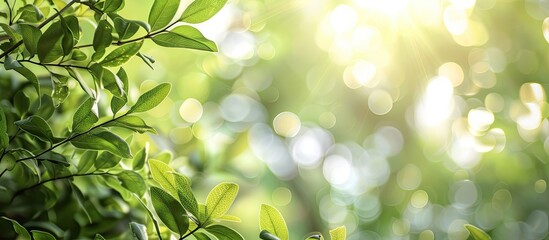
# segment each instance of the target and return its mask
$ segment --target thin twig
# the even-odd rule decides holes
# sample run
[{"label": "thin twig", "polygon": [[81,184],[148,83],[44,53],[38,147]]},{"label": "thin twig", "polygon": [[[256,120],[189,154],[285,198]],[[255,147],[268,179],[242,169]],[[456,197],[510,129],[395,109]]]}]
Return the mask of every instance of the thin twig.
[{"label": "thin twig", "polygon": [[197,227],[188,233],[178,239],[180,240],[184,239],[188,237],[194,233],[201,228],[199,227],[201,226],[197,226]]}]

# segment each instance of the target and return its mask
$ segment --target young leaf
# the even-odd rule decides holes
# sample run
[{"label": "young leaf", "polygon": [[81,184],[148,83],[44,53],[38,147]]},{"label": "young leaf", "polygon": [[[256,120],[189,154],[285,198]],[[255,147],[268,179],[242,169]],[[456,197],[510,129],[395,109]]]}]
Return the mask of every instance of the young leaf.
[{"label": "young leaf", "polygon": [[275,208],[271,206],[266,204],[262,204],[260,212],[260,230],[266,230],[271,233],[278,237],[282,240],[289,240],[289,235],[286,223],[280,212]]},{"label": "young leaf", "polygon": [[265,240],[280,240],[280,238],[274,235],[268,231],[266,230],[262,230],[259,235],[260,239]]},{"label": "young leaf", "polygon": [[38,116],[34,115],[25,119],[17,121],[14,123],[18,126],[24,131],[38,138],[43,141],[46,141],[52,143],[54,138],[53,135],[52,131],[48,123],[42,118]]},{"label": "young leaf", "polygon": [[175,171],[166,164],[160,161],[153,159],[149,159],[149,166],[152,178],[166,191],[173,196],[177,196],[177,190],[175,180],[171,173]]},{"label": "young leaf", "polygon": [[215,187],[211,190],[207,197],[206,202],[206,210],[207,220],[214,219],[222,216],[226,214],[229,209],[234,201],[238,192],[238,185],[234,183],[220,183]]},{"label": "young leaf", "polygon": [[84,134],[79,136],[75,138],[70,141],[75,147],[83,149],[100,150],[105,150],[124,158],[131,158],[132,156],[128,145],[123,139],[116,135],[112,133],[105,131],[96,132]]},{"label": "young leaf", "polygon": [[345,226],[342,226],[338,227],[329,231],[330,237],[331,235],[331,240],[345,240],[346,238],[346,228]]},{"label": "young leaf", "polygon": [[195,0],[186,8],[181,17],[180,20],[181,21],[189,23],[200,23],[205,21],[209,19],[219,12],[224,5],[226,4],[227,0]]},{"label": "young leaf", "polygon": [[75,113],[73,117],[73,123],[72,130],[74,133],[78,133],[86,131],[90,129],[98,120],[97,114],[95,113],[94,108],[96,107],[95,102],[92,98],[89,98],[81,104]]},{"label": "young leaf", "polygon": [[173,172],[173,176],[175,181],[175,186],[177,190],[177,195],[181,203],[186,210],[194,216],[197,217],[199,216],[198,208],[198,204],[196,198],[195,198],[191,188],[191,182],[189,178],[181,174]]},{"label": "young leaf", "polygon": [[162,101],[168,94],[170,92],[171,86],[169,83],[163,83],[150,90],[146,92],[139,97],[137,101],[130,109],[128,113],[140,112],[144,112],[149,110],[159,105]]},{"label": "young leaf", "polygon": [[19,26],[21,30],[21,33],[23,37],[23,42],[25,46],[25,47],[30,54],[31,55],[30,57],[34,56],[37,52],[38,41],[42,35],[42,32],[36,27],[32,25],[26,24],[20,24]]},{"label": "young leaf", "polygon": [[9,144],[9,138],[8,134],[7,123],[3,108],[0,105],[0,149],[5,149]]},{"label": "young leaf", "polygon": [[124,7],[124,0],[106,0],[103,6],[103,11],[108,13],[111,12],[116,12],[120,10]]},{"label": "young leaf", "polygon": [[109,169],[114,167],[118,165],[121,160],[121,158],[107,151],[105,151],[98,155],[94,162],[94,165],[96,169]]},{"label": "young leaf", "polygon": [[240,222],[242,221],[239,217],[231,215],[224,215],[220,217],[219,216],[218,220],[223,221],[236,222]]},{"label": "young leaf", "polygon": [[150,126],[146,125],[145,121],[139,117],[129,115],[119,118],[115,121],[109,122],[110,123],[103,125],[106,127],[120,127],[124,128],[140,133],[150,132],[156,134],[156,130]]},{"label": "young leaf", "polygon": [[153,206],[157,214],[162,222],[172,231],[178,233],[181,237],[188,229],[189,223],[189,219],[180,203],[168,193],[160,188],[152,186],[150,190],[151,198]]},{"label": "young leaf", "polygon": [[114,50],[105,57],[100,63],[102,66],[109,67],[116,67],[121,65],[128,61],[128,60],[138,52],[142,45],[143,41],[138,41],[121,46]]},{"label": "young leaf", "polygon": [[78,61],[83,61],[87,59],[87,55],[82,51],[79,49],[73,49],[71,57],[71,60]]},{"label": "young leaf", "polygon": [[477,227],[470,224],[465,224],[464,226],[470,234],[474,240],[491,240],[492,238],[485,232],[481,229]]},{"label": "young leaf", "polygon": [[147,141],[144,148],[143,148],[139,151],[137,153],[134,157],[132,164],[132,168],[135,170],[139,170],[144,167],[144,164],[148,157],[149,145],[149,144]]},{"label": "young leaf", "polygon": [[134,222],[130,222],[130,228],[132,232],[134,238],[138,240],[146,240],[148,239],[147,230],[145,225]]},{"label": "young leaf", "polygon": [[56,238],[51,234],[47,232],[36,230],[31,230],[32,238],[35,240],[56,240]]},{"label": "young leaf", "polygon": [[155,0],[153,4],[148,18],[148,22],[151,26],[152,31],[158,30],[168,25],[175,15],[180,4],[180,0]]},{"label": "young leaf", "polygon": [[230,228],[226,226],[220,225],[210,225],[205,228],[206,230],[207,231],[215,236],[219,239],[230,240],[242,240],[244,239],[241,234]]},{"label": "young leaf", "polygon": [[118,174],[117,175],[123,187],[124,187],[132,192],[137,194],[140,197],[142,197],[146,190],[145,187],[146,186],[144,181],[142,177],[137,173],[133,171],[125,170]]},{"label": "young leaf", "polygon": [[157,45],[166,47],[183,48],[202,50],[216,52],[217,48],[216,44],[212,41],[204,37],[200,31],[193,27],[186,25],[182,25],[184,26],[179,26],[167,32],[161,33],[152,37],[152,39]]},{"label": "young leaf", "polygon": [[6,220],[11,221],[13,227],[16,233],[19,235],[18,238],[24,240],[31,240],[31,237],[28,231],[20,224],[15,220],[5,217],[1,217]]},{"label": "young leaf", "polygon": [[45,63],[49,63],[54,61],[58,59],[64,55],[62,44],[62,40],[65,32],[60,21],[58,21],[51,24],[47,30],[43,33],[38,42],[37,52],[40,62]]}]

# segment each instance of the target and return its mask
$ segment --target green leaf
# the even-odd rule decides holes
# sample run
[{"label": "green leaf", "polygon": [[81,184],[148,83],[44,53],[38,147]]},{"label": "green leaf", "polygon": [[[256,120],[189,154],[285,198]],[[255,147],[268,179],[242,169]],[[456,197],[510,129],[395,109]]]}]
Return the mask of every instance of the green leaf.
[{"label": "green leaf", "polygon": [[311,233],[313,234],[309,234],[309,236],[305,239],[308,240],[322,240],[324,239],[322,235],[323,234],[317,233]]},{"label": "green leaf", "polygon": [[178,196],[177,191],[176,185],[174,177],[171,173],[175,171],[170,167],[166,164],[160,161],[153,159],[149,159],[149,167],[152,178],[166,191],[173,196]]},{"label": "green leaf", "polygon": [[35,89],[38,96],[40,96],[40,86],[39,81],[34,72],[23,66],[16,68],[13,69],[24,77],[31,82]]},{"label": "green leaf", "polygon": [[46,120],[48,120],[53,114],[55,110],[55,109],[52,98],[48,95],[44,94],[39,100],[40,101],[35,101],[31,109],[37,109],[35,115],[37,115],[41,117]]},{"label": "green leaf", "polygon": [[7,123],[3,108],[0,105],[0,149],[5,149],[9,144],[9,137],[8,132]]},{"label": "green leaf", "polygon": [[186,25],[182,25],[184,26],[179,26],[167,32],[161,33],[152,37],[152,39],[157,45],[167,47],[182,48],[186,48],[200,50],[210,51],[215,52],[218,50],[216,44],[212,41],[204,37],[200,31],[193,27]]},{"label": "green leaf", "polygon": [[67,68],[69,67],[65,68],[70,76],[78,82],[80,86],[86,93],[90,98],[96,99],[97,97],[95,92],[89,88],[84,79],[80,74],[79,72],[71,68]]},{"label": "green leaf", "polygon": [[58,21],[51,24],[47,30],[43,33],[38,42],[37,52],[40,62],[45,63],[49,63],[54,61],[58,59],[64,55],[62,44],[62,40],[65,32],[60,21]]},{"label": "green leaf", "polygon": [[135,116],[126,115],[126,116],[119,118],[115,121],[112,121],[107,124],[103,125],[106,127],[119,127],[128,129],[137,132],[141,133],[150,132],[156,134],[156,130],[150,126],[146,125],[145,121],[139,117]]},{"label": "green leaf", "polygon": [[220,225],[211,225],[206,227],[207,231],[215,236],[219,239],[228,240],[242,240],[244,239],[241,234],[230,228],[226,226]]},{"label": "green leaf", "polygon": [[16,163],[16,158],[10,153],[6,153],[2,159],[1,159],[0,163],[0,167],[3,168],[7,169],[9,171],[13,170],[17,162]]},{"label": "green leaf", "polygon": [[15,108],[19,113],[21,115],[27,113],[30,105],[30,100],[28,96],[26,95],[24,91],[20,90],[15,94],[13,102]]},{"label": "green leaf", "polygon": [[143,54],[139,52],[138,51],[137,56],[141,58],[143,62],[147,64],[150,68],[154,70],[154,67],[152,65],[155,61],[155,59],[147,55]]},{"label": "green leaf", "polygon": [[177,195],[181,203],[186,210],[195,217],[199,216],[198,208],[198,204],[196,199],[192,191],[191,186],[191,182],[189,178],[181,174],[174,172],[172,172],[175,183],[175,187],[177,191]]},{"label": "green leaf", "polygon": [[485,232],[481,229],[477,227],[470,224],[465,224],[464,226],[469,232],[473,239],[478,240],[491,240],[492,238]]},{"label": "green leaf", "polygon": [[20,24],[19,26],[21,30],[21,33],[23,37],[23,42],[25,46],[25,47],[30,54],[31,55],[30,57],[34,56],[37,52],[39,38],[42,36],[42,32],[36,27],[32,25],[26,24]]},{"label": "green leaf", "polygon": [[195,240],[210,240],[213,238],[210,238],[207,234],[200,232],[196,232],[192,235],[197,239]]},{"label": "green leaf", "polygon": [[218,220],[223,221],[237,222],[241,222],[242,221],[239,217],[231,215],[224,215],[220,217],[219,216]]},{"label": "green leaf", "polygon": [[106,240],[102,235],[98,234],[96,234],[94,240]]},{"label": "green leaf", "polygon": [[89,171],[93,169],[95,163],[98,156],[98,152],[96,151],[86,151],[79,159],[78,166],[77,164],[78,173],[86,173],[91,172]]},{"label": "green leaf", "polygon": [[42,140],[42,141],[46,141],[52,143],[53,143],[53,139],[54,139],[52,131],[49,125],[44,119],[39,116],[34,115],[25,119],[17,121],[14,123],[18,126],[24,131]]},{"label": "green leaf", "polygon": [[106,0],[103,6],[103,11],[108,13],[111,12],[116,12],[120,10],[124,7],[124,0]]},{"label": "green leaf", "polygon": [[86,133],[75,138],[70,141],[75,147],[83,149],[100,150],[105,150],[110,152],[118,156],[125,158],[131,158],[132,156],[128,145],[123,139],[116,135],[112,133],[105,131],[100,132]]},{"label": "green leaf", "polygon": [[133,171],[127,170],[125,170],[118,174],[117,175],[122,185],[122,186],[141,197],[143,196],[146,190],[145,185],[146,187],[145,182],[141,175]]},{"label": "green leaf", "polygon": [[52,99],[54,103],[54,106],[57,107],[62,103],[63,103],[68,96],[69,94],[68,81],[68,77],[66,76],[53,73],[51,73],[53,86]]},{"label": "green leaf", "polygon": [[97,28],[95,29],[93,41],[93,48],[95,52],[92,57],[93,60],[97,60],[101,58],[104,54],[107,47],[111,45],[112,41],[112,27],[108,22],[107,20],[100,20],[98,23]]},{"label": "green leaf", "polygon": [[330,237],[331,235],[331,240],[345,240],[346,238],[346,228],[345,226],[342,226],[338,227],[329,231]]},{"label": "green leaf", "polygon": [[181,17],[180,20],[181,21],[189,23],[200,23],[205,21],[209,19],[219,12],[224,5],[226,4],[227,0],[195,0],[186,8]]},{"label": "green leaf", "polygon": [[130,222],[130,228],[132,232],[134,238],[138,240],[146,240],[148,239],[147,230],[145,225],[134,222]]},{"label": "green leaf", "polygon": [[4,67],[6,70],[9,70],[23,67],[17,60],[13,58],[9,55],[8,54],[5,58]]},{"label": "green leaf", "polygon": [[282,240],[289,240],[289,235],[286,223],[280,212],[275,208],[271,206],[266,204],[262,204],[260,212],[260,230],[266,230],[280,238]]},{"label": "green leaf", "polygon": [[180,203],[167,192],[159,188],[153,186],[150,190],[151,198],[153,206],[157,214],[162,222],[172,231],[178,233],[181,237],[188,229],[189,223],[189,219]]},{"label": "green leaf", "polygon": [[80,32],[78,20],[75,16],[71,15],[64,17],[60,14],[60,20],[63,30],[64,34],[62,40],[62,47],[64,56],[65,56],[69,55],[72,51],[75,45],[78,41]]},{"label": "green leaf", "polygon": [[52,151],[48,151],[50,152],[45,153],[37,158],[37,159],[51,162],[56,164],[60,164],[66,167],[70,166],[70,164],[67,160],[65,156],[56,152]]},{"label": "green leaf", "polygon": [[119,47],[108,54],[100,63],[102,65],[106,67],[116,67],[121,65],[128,61],[128,60],[138,52],[141,47],[143,43],[143,41],[139,41],[137,42],[130,43]]},{"label": "green leaf", "polygon": [[149,13],[148,22],[151,26],[152,31],[158,30],[167,26],[171,21],[174,17],[178,9],[181,0],[155,0]]},{"label": "green leaf", "polygon": [[37,22],[43,19],[43,14],[37,6],[32,4],[27,4],[19,9],[17,12],[20,14],[20,19],[22,19],[28,22],[36,23]]},{"label": "green leaf", "polygon": [[20,224],[15,220],[5,217],[1,217],[4,219],[11,221],[13,227],[15,231],[19,236],[18,235],[18,239],[25,240],[31,240],[31,237],[28,231]]},{"label": "green leaf", "polygon": [[211,190],[207,197],[206,202],[206,210],[207,220],[214,219],[225,215],[233,203],[236,197],[239,188],[237,184],[233,183],[220,183],[215,187]]},{"label": "green leaf", "polygon": [[117,17],[113,19],[114,25],[114,26],[118,34],[118,38],[119,40],[123,40],[131,38],[139,29],[140,25],[132,21],[129,21],[121,17]]},{"label": "green leaf", "polygon": [[87,55],[82,51],[79,49],[74,49],[71,56],[71,60],[78,61],[83,61],[87,59]]},{"label": "green leaf", "polygon": [[94,165],[96,169],[109,169],[114,167],[118,165],[121,160],[121,158],[107,151],[105,151],[98,155],[94,162]]},{"label": "green leaf", "polygon": [[152,221],[155,227],[155,229],[157,232],[157,236],[160,236],[161,234],[159,230],[158,222],[157,221],[154,217],[153,213],[151,211],[147,206],[141,199],[142,198],[138,197],[135,193],[133,195],[138,201],[142,207],[146,210]]},{"label": "green leaf", "polygon": [[101,83],[101,85],[115,96],[121,98],[126,98],[126,93],[123,89],[123,84],[121,80],[116,75],[106,68],[105,68],[99,64],[94,64],[89,67],[90,74],[91,73],[96,81]]},{"label": "green leaf", "polygon": [[140,112],[144,112],[149,110],[155,107],[160,104],[169,93],[172,86],[168,83],[163,83],[150,90],[146,92],[139,97],[137,101],[130,109],[128,113]]},{"label": "green leaf", "polygon": [[89,130],[98,120],[96,112],[97,107],[95,101],[91,98],[89,98],[81,104],[75,113],[73,117],[73,121],[72,132],[77,133],[83,132]]},{"label": "green leaf", "polygon": [[134,157],[132,164],[132,168],[135,170],[139,170],[143,168],[144,166],[144,164],[148,157],[149,147],[149,143],[147,142],[143,148],[139,151],[137,153]]},{"label": "green leaf", "polygon": [[262,230],[259,235],[260,239],[267,240],[280,240],[280,238],[274,235],[268,231],[266,230]]},{"label": "green leaf", "polygon": [[34,240],[56,240],[56,238],[51,234],[47,232],[36,230],[31,230],[31,233]]}]

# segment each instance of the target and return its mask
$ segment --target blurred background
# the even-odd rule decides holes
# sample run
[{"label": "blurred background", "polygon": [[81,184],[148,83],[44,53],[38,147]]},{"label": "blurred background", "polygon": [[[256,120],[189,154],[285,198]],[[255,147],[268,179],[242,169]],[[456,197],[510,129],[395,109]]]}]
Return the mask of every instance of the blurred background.
[{"label": "blurred background", "polygon": [[[548,80],[549,0],[230,0],[214,18],[196,27],[218,44],[220,51],[214,54],[189,50],[163,49],[146,43],[143,53],[156,58],[153,71],[135,57],[128,66],[134,100],[142,92],[161,82],[172,82],[173,88],[168,99],[144,117],[158,130],[159,135],[138,135],[135,142],[149,142],[152,152],[174,155],[173,167],[192,178],[199,200],[204,201],[208,190],[221,181],[234,181],[242,186],[231,214],[239,216],[244,222],[232,225],[251,240],[259,235],[259,209],[261,203],[273,204],[285,215],[293,239],[302,239],[309,233],[345,225],[350,239],[466,239],[468,235],[462,225],[470,223],[485,229],[496,239],[542,239],[548,235],[549,214],[547,185],[549,142],[548,106],[545,89]],[[138,20],[146,20],[152,0],[129,1],[123,11]]]}]

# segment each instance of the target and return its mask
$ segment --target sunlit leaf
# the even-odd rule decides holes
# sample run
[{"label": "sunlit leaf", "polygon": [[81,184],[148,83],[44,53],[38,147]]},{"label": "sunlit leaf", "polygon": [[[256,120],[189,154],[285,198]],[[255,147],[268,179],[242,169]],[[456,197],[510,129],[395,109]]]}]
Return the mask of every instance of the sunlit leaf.
[{"label": "sunlit leaf", "polygon": [[20,16],[20,19],[22,19],[28,22],[36,23],[44,18],[44,16],[40,9],[35,5],[33,4],[28,4],[22,7],[17,11]]},{"label": "sunlit leaf", "polygon": [[280,212],[275,208],[271,206],[266,204],[262,204],[260,212],[260,229],[265,230],[273,234],[278,237],[282,240],[288,240],[289,236],[288,229],[285,221]]},{"label": "sunlit leaf", "polygon": [[14,123],[18,126],[24,131],[42,140],[42,141],[53,142],[53,134],[51,129],[48,123],[42,118],[38,116],[34,115],[25,119],[17,121]]},{"label": "sunlit leaf", "polygon": [[217,218],[217,220],[223,221],[236,222],[240,222],[242,221],[239,217],[231,215],[224,215],[222,216]]},{"label": "sunlit leaf", "polygon": [[156,134],[156,130],[153,128],[147,125],[144,120],[139,117],[135,116],[128,116],[128,115],[117,119],[116,121],[112,121],[105,125],[103,126],[108,127],[119,127],[124,128],[140,133],[150,132]]},{"label": "sunlit leaf", "polygon": [[78,148],[84,149],[97,150],[105,150],[110,152],[118,156],[125,158],[131,158],[132,156],[130,152],[128,144],[124,140],[118,136],[112,133],[104,131],[99,132],[87,133],[75,138],[69,142],[73,145]]},{"label": "sunlit leaf", "polygon": [[199,215],[198,210],[198,204],[196,199],[192,191],[191,186],[191,182],[189,178],[181,174],[173,172],[173,176],[175,183],[175,187],[177,191],[177,195],[181,203],[186,210],[191,214],[196,217]]},{"label": "sunlit leaf", "polygon": [[209,240],[213,239],[206,234],[201,232],[197,232],[192,235],[197,239],[195,240]]},{"label": "sunlit leaf", "polygon": [[105,20],[100,20],[95,31],[93,41],[93,48],[95,52],[92,57],[92,59],[97,60],[101,58],[104,54],[107,47],[111,45],[112,41],[112,26]]},{"label": "sunlit leaf", "polygon": [[34,72],[23,66],[19,67],[13,69],[20,74],[28,80],[29,80],[34,87],[36,91],[37,94],[40,95],[40,85],[39,81]]},{"label": "sunlit leaf", "polygon": [[97,151],[86,151],[79,159],[79,161],[77,167],[79,173],[86,173],[91,172],[91,171],[94,167],[98,153]]},{"label": "sunlit leaf", "polygon": [[48,151],[50,152],[45,153],[38,157],[36,158],[39,160],[44,161],[48,161],[56,164],[60,164],[66,167],[70,166],[70,164],[67,160],[65,156],[65,155],[52,151]]},{"label": "sunlit leaf", "polygon": [[150,24],[152,31],[158,30],[167,26],[171,21],[174,17],[180,4],[180,0],[155,0],[150,11],[148,19],[148,23]]},{"label": "sunlit leaf", "polygon": [[330,231],[329,233],[331,237],[331,240],[345,240],[346,238],[346,228],[345,226],[341,226],[331,230]]},{"label": "sunlit leaf", "polygon": [[140,26],[136,23],[131,21],[129,21],[121,17],[116,17],[114,20],[114,26],[118,34],[118,38],[119,40],[123,40],[131,38],[139,29]]},{"label": "sunlit leaf", "polygon": [[166,191],[173,196],[177,196],[177,189],[174,177],[171,173],[175,171],[166,164],[160,161],[153,159],[149,159],[149,167],[151,174],[152,178]]},{"label": "sunlit leaf", "polygon": [[469,232],[471,236],[474,240],[491,240],[492,238],[485,232],[481,229],[477,227],[470,224],[465,224],[464,226]]},{"label": "sunlit leaf", "polygon": [[64,55],[62,44],[62,40],[65,33],[62,25],[60,21],[58,21],[51,24],[48,28],[42,35],[38,41],[37,54],[41,62],[48,63],[52,62],[58,59]]},{"label": "sunlit leaf", "polygon": [[121,10],[124,6],[124,0],[106,0],[103,6],[103,11],[108,13],[109,12],[115,12]]},{"label": "sunlit leaf", "polygon": [[226,226],[220,225],[211,225],[206,227],[207,231],[215,236],[219,239],[230,240],[242,240],[244,239],[241,234],[237,232],[233,229]]},{"label": "sunlit leaf", "polygon": [[149,145],[148,141],[143,148],[139,151],[138,151],[134,157],[132,164],[132,168],[135,170],[139,170],[143,168],[146,161],[148,157]]},{"label": "sunlit leaf", "polygon": [[179,26],[167,32],[161,33],[152,37],[153,41],[160,46],[169,47],[194,49],[201,50],[217,52],[217,48],[216,44],[212,41],[204,37],[200,31],[193,27],[186,25],[182,25],[184,26]]},{"label": "sunlit leaf", "polygon": [[108,169],[118,165],[121,160],[121,157],[115,155],[107,151],[105,151],[100,154],[97,157],[94,162],[94,167],[97,169]]},{"label": "sunlit leaf", "polygon": [[163,83],[150,90],[146,92],[139,97],[137,101],[130,109],[128,113],[140,112],[144,112],[149,110],[155,107],[161,103],[167,96],[170,91],[171,87],[170,83]]},{"label": "sunlit leaf", "polygon": [[35,55],[37,52],[38,42],[41,36],[42,36],[42,32],[36,27],[32,25],[26,24],[20,24],[19,27],[20,27],[23,38],[23,42],[28,52],[30,53],[31,57]]},{"label": "sunlit leaf", "polygon": [[78,49],[74,49],[71,56],[71,59],[75,61],[83,61],[87,59],[87,55],[82,51]]},{"label": "sunlit leaf", "polygon": [[167,192],[159,188],[155,187],[151,187],[150,191],[151,197],[152,202],[155,210],[161,221],[171,230],[179,234],[179,235],[183,235],[187,231],[189,224],[189,219],[180,203]]},{"label": "sunlit leaf", "polygon": [[109,67],[114,67],[122,65],[138,52],[142,45],[143,41],[137,41],[139,42],[135,42],[127,44],[126,44],[117,48],[108,54],[100,63],[102,66]]},{"label": "sunlit leaf", "polygon": [[53,90],[52,95],[52,99],[54,103],[54,106],[57,107],[62,103],[63,103],[68,96],[69,94],[68,82],[68,78],[67,76],[51,73],[52,78]]},{"label": "sunlit leaf", "polygon": [[237,184],[233,183],[220,183],[211,190],[207,197],[206,202],[206,212],[209,219],[215,219],[224,215],[225,215],[233,203],[237,195],[239,188]]},{"label": "sunlit leaf", "polygon": [[94,112],[95,102],[92,98],[89,98],[83,102],[76,111],[73,117],[73,122],[72,131],[76,133],[83,132],[89,130],[98,120],[97,114]]},{"label": "sunlit leaf", "polygon": [[133,171],[127,170],[125,170],[118,174],[117,175],[117,176],[121,182],[122,186],[126,188],[132,192],[137,194],[139,197],[143,196],[146,190],[146,186],[143,178],[137,173]]},{"label": "sunlit leaf", "polygon": [[115,96],[121,98],[125,98],[126,94],[123,89],[123,84],[121,80],[112,72],[109,69],[105,68],[99,64],[94,64],[89,67],[90,72],[94,78],[97,82],[101,82],[102,86],[110,92]]},{"label": "sunlit leaf", "polygon": [[180,18],[180,21],[191,23],[200,23],[205,21],[209,19],[219,12],[224,5],[226,4],[227,0],[194,0],[185,10]]}]

